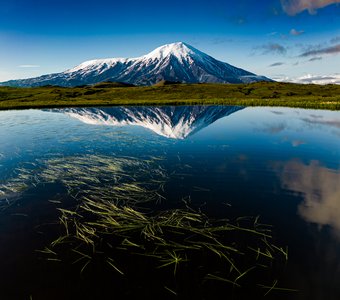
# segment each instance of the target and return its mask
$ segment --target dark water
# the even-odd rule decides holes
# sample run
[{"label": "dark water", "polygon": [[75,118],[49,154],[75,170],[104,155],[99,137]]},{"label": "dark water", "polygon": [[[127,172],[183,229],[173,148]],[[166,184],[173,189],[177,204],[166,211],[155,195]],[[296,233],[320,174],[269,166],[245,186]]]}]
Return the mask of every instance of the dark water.
[{"label": "dark water", "polygon": [[[146,177],[154,176],[155,168],[165,174],[162,209],[177,207],[182,199],[190,199],[191,205],[216,218],[236,218],[240,216],[260,216],[261,222],[272,225],[276,243],[288,246],[289,258],[278,278],[280,286],[298,290],[297,292],[273,291],[263,299],[340,299],[340,112],[279,108],[250,108],[217,106],[199,107],[123,107],[96,109],[72,109],[48,111],[33,110],[0,112],[0,299],[128,299],[129,282],[115,284],[115,278],[106,275],[95,281],[74,267],[44,259],[37,249],[42,249],[59,235],[57,203],[67,209],[76,205],[67,190],[70,185],[75,189],[91,189],[91,183],[81,171],[89,169],[89,176],[98,175],[99,183],[92,183],[100,187],[106,162],[112,163],[124,158],[130,162],[154,160]],[[177,294],[179,298],[218,299],[216,295],[183,290]],[[249,295],[245,292],[240,296],[234,295],[234,299],[254,299],[261,296]],[[139,298],[158,298],[161,296],[140,292]],[[133,178],[141,167],[137,165],[129,169]],[[69,169],[77,166],[74,177],[68,175]],[[173,298],[173,294],[169,293],[161,298]],[[151,285],[141,279],[141,285]]]}]

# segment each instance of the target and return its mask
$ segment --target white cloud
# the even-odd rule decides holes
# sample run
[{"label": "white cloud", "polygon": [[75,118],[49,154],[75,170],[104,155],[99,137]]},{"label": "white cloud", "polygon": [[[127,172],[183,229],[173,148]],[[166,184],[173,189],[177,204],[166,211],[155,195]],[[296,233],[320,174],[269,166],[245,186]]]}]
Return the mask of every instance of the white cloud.
[{"label": "white cloud", "polygon": [[41,65],[26,64],[24,64],[22,65],[17,66],[20,68],[39,68],[40,66]]},{"label": "white cloud", "polygon": [[304,33],[303,29],[302,31],[301,29],[300,31],[293,28],[293,29],[290,30],[290,35],[297,36],[298,36]]},{"label": "white cloud", "polygon": [[285,12],[289,15],[295,15],[305,10],[308,10],[311,14],[315,13],[316,10],[332,4],[340,3],[340,0],[281,0],[282,7]]},{"label": "white cloud", "polygon": [[340,74],[324,75],[307,74],[302,76],[294,78],[285,76],[279,76],[272,79],[283,82],[288,82],[306,84],[340,84]]}]

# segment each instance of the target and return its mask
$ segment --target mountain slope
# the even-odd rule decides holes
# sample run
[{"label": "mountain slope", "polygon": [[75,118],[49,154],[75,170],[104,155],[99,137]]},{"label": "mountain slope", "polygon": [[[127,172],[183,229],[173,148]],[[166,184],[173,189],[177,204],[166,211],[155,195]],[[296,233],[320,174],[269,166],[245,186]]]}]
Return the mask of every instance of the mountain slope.
[{"label": "mountain slope", "polygon": [[113,81],[124,82],[137,85],[151,85],[163,80],[184,82],[187,83],[246,83],[260,81],[272,81],[264,76],[258,76],[252,73],[236,67],[224,62],[219,61],[187,44],[180,42],[162,46],[158,48],[146,55],[136,58],[120,58],[104,59],[87,61],[73,68],[60,73],[45,75],[35,78],[7,81],[0,85],[19,86],[36,86],[49,85],[72,86],[88,84],[92,84],[104,81]]},{"label": "mountain slope", "polygon": [[123,126],[130,125],[139,126],[150,129],[157,134],[168,138],[179,139],[184,139],[204,128],[221,118],[229,115],[244,108],[239,106],[164,106],[158,107],[152,106],[146,107],[130,107],[95,108],[69,108],[60,110],[58,109],[51,111],[58,112],[62,112],[87,124],[113,126]]}]

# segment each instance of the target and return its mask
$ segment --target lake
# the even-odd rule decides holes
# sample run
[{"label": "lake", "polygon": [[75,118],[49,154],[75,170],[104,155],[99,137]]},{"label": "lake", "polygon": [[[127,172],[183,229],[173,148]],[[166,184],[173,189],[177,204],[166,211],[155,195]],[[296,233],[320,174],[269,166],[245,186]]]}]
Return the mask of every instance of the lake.
[{"label": "lake", "polygon": [[221,292],[233,299],[340,299],[340,112],[334,111],[281,108],[258,108],[231,106],[127,107],[0,111],[0,299],[127,299],[131,298],[166,299],[218,299]]}]

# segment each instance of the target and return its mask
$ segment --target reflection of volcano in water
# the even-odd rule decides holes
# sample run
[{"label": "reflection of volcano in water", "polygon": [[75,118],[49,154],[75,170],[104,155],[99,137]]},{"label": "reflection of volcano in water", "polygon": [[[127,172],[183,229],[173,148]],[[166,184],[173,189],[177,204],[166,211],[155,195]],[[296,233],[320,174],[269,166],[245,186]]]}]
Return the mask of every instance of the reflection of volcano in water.
[{"label": "reflection of volcano in water", "polygon": [[227,116],[243,108],[239,106],[165,106],[161,107],[121,107],[99,108],[69,108],[61,111],[87,124],[116,126],[133,125],[141,126],[149,129],[162,136],[177,139],[184,139],[189,136],[208,126],[220,118]]}]

